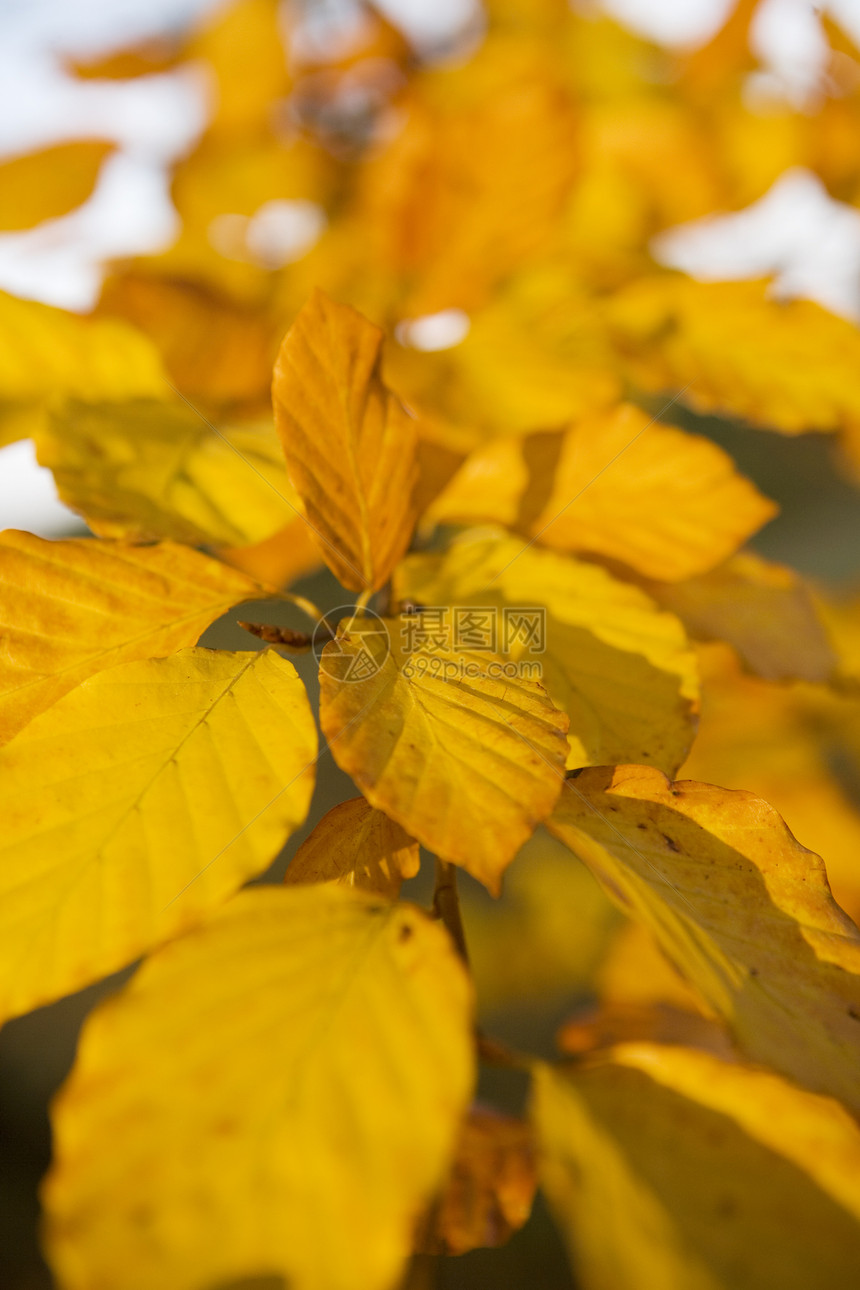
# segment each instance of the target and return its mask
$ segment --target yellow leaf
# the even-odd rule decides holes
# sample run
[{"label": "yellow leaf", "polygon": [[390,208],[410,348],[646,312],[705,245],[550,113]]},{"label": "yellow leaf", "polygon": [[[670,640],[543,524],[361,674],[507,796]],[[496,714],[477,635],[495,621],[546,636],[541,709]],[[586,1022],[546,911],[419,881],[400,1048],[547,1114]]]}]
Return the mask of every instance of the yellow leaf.
[{"label": "yellow leaf", "polygon": [[463,1126],[452,1171],[443,1193],[422,1225],[416,1245],[422,1252],[457,1256],[476,1248],[502,1246],[530,1217],[536,1182],[536,1167],[532,1129],[526,1122],[475,1104]]},{"label": "yellow leaf", "polygon": [[279,100],[286,96],[290,88],[282,13],[277,0],[233,0],[225,6],[220,6],[188,43],[187,56],[202,60],[215,83],[213,120],[209,123],[209,132],[251,134],[272,124],[273,112]]},{"label": "yellow leaf", "polygon": [[232,606],[267,593],[259,585],[203,555],[170,542],[146,547],[84,539],[47,541],[32,534],[10,530],[0,535],[0,623],[0,742],[5,742],[30,720],[91,674],[121,662],[167,654],[195,643],[207,626]]},{"label": "yellow leaf", "polygon": [[403,105],[402,127],[392,141],[363,167],[359,187],[366,252],[377,273],[394,274],[405,282],[404,312],[413,317],[453,307],[471,309],[482,304],[497,282],[550,245],[578,167],[576,115],[571,97],[561,85],[546,51],[530,40],[492,35],[467,64],[449,68],[415,82]]},{"label": "yellow leaf", "polygon": [[0,432],[4,442],[30,434],[41,422],[32,423],[32,415],[69,397],[89,401],[121,401],[131,398],[163,397],[169,392],[157,352],[147,338],[122,321],[84,318],[37,302],[25,300],[0,292],[0,329],[4,338],[0,350],[0,416],[5,424]]},{"label": "yellow leaf", "polygon": [[776,513],[776,507],[739,474],[727,454],[710,441],[661,424],[633,405],[622,404],[612,411],[585,418],[570,429],[497,439],[474,451],[428,511],[436,522],[499,523],[556,550],[583,552],[621,562],[652,578],[673,581],[690,577],[717,565]]},{"label": "yellow leaf", "polygon": [[[424,605],[463,606],[450,612],[459,624],[468,624],[485,609],[495,625],[497,647],[509,657],[537,662],[551,699],[570,716],[568,767],[636,760],[674,773],[683,761],[692,741],[698,698],[697,664],[677,618],[659,610],[642,591],[618,580],[599,567],[525,545],[517,539],[479,532],[465,535],[443,556],[410,556],[395,574],[395,593]],[[510,642],[504,640],[524,615],[541,613],[541,640],[535,650],[514,635]]]},{"label": "yellow leaf", "polygon": [[607,342],[604,328],[593,303],[563,265],[553,261],[545,270],[524,275],[497,292],[485,306],[471,314],[469,332],[457,346],[428,354],[393,343],[386,348],[385,372],[408,403],[457,424],[479,428],[486,433],[518,433],[540,427],[558,425],[615,404],[622,394],[617,361]]},{"label": "yellow leaf", "polygon": [[751,791],[768,801],[781,815],[792,832],[809,849],[826,858],[827,877],[837,903],[860,925],[860,811],[851,785],[860,765],[860,749],[851,754],[852,733],[860,727],[860,704],[820,688],[771,684],[742,673],[724,645],[700,649],[703,672],[703,701],[700,728],[683,772],[685,777]]},{"label": "yellow leaf", "polygon": [[[319,568],[320,564],[319,550],[308,523],[303,516],[298,515],[269,537],[248,546],[222,548],[217,551],[219,558],[253,578],[274,587],[287,587],[303,576]],[[297,496],[294,504],[299,505]]]},{"label": "yellow leaf", "polygon": [[622,1045],[603,1060],[567,1075],[541,1066],[536,1072],[533,1112],[540,1145],[541,1181],[568,1244],[582,1290],[642,1290],[810,1290],[841,1290],[856,1280],[860,1237],[860,1129],[838,1103],[797,1089],[769,1073],[735,1065],[703,1052],[639,1043]]},{"label": "yellow leaf", "polygon": [[191,401],[207,410],[226,408],[228,416],[237,411],[271,415],[270,389],[272,368],[280,335],[255,300],[250,304],[233,299],[203,282],[184,280],[171,275],[170,255],[166,264],[159,258],[155,263],[161,271],[144,272],[137,266],[106,278],[98,311],[104,317],[118,316],[129,321],[152,339],[173,381]]},{"label": "yellow leaf", "polygon": [[340,622],[336,640],[325,647],[320,663],[320,723],[337,764],[351,775],[370,803],[390,816],[426,847],[445,860],[463,866],[497,895],[503,870],[538,823],[550,812],[561,790],[568,719],[554,707],[539,683],[505,674],[503,663],[492,654],[441,647],[429,653],[411,654],[411,632],[422,627],[421,614],[398,619],[354,618]]},{"label": "yellow leaf", "polygon": [[860,419],[860,394],[855,377],[860,359],[860,329],[811,301],[769,299],[766,282],[707,283],[672,274],[639,279],[607,304],[607,316],[620,350],[626,354],[632,376],[650,390],[686,388],[679,397],[696,410],[737,417],[789,434],[856,427]]},{"label": "yellow leaf", "polygon": [[314,780],[317,737],[305,691],[292,665],[271,652],[237,654],[197,648],[151,661],[125,663],[92,676],[39,716],[0,751],[4,828],[1,846],[0,1018],[21,1013],[108,974],[188,925],[269,864],[307,811]]},{"label": "yellow leaf", "polygon": [[650,584],[648,589],[661,605],[678,615],[693,636],[703,640],[720,639],[731,643],[749,668],[758,675],[771,680],[799,679],[809,681],[827,681],[832,675],[838,661],[808,585],[791,569],[765,560],[751,553],[741,552],[717,568],[696,578],[672,584]]},{"label": "yellow leaf", "polygon": [[59,144],[0,162],[0,231],[5,232],[29,229],[43,221],[61,217],[83,204],[94,191],[103,161],[117,147],[114,143],[101,140],[77,140]]},{"label": "yellow leaf", "polygon": [[328,812],[297,851],[288,868],[285,879],[288,884],[326,883],[352,886],[397,899],[403,879],[414,877],[419,868],[419,847],[415,841],[381,811],[375,809],[362,797],[343,802]]},{"label": "yellow leaf", "polygon": [[416,518],[413,497],[417,477],[415,424],[378,374],[383,333],[350,307],[336,304],[318,290],[300,313],[283,342],[275,368],[273,391],[276,419],[291,479],[314,529],[320,536],[322,556],[344,586],[352,590],[375,589],[383,585],[408,546]]},{"label": "yellow leaf", "polygon": [[271,421],[219,428],[183,402],[140,401],[135,403],[85,405],[70,401],[52,420],[51,430],[39,441],[39,462],[52,470],[61,500],[85,516],[91,528],[105,536],[144,539],[167,536],[193,545],[210,544],[241,546],[264,540],[301,512],[298,499],[290,486]]},{"label": "yellow leaf", "polygon": [[860,1046],[860,932],[832,899],[822,861],[796,841],[775,811],[754,795],[684,780],[673,785],[658,772],[641,766],[586,770],[568,782],[558,808],[547,826],[586,862],[624,911],[649,925],[669,958],[716,1012],[726,1018],[739,1045],[754,1060],[773,1066],[812,1090],[832,1094],[856,1110],[860,1105],[856,1073]]},{"label": "yellow leaf", "polygon": [[414,1219],[443,1180],[474,1085],[470,985],[445,931],[412,906],[392,905],[355,890],[329,887],[265,888],[243,892],[199,928],[150,959],[122,994],[100,1007],[84,1028],[77,1065],[54,1108],[56,1162],[44,1188],[50,1260],[65,1290],[122,1284],[124,1290],[185,1290],[251,1274],[281,1274],[293,1290],[390,1290],[410,1252]]}]

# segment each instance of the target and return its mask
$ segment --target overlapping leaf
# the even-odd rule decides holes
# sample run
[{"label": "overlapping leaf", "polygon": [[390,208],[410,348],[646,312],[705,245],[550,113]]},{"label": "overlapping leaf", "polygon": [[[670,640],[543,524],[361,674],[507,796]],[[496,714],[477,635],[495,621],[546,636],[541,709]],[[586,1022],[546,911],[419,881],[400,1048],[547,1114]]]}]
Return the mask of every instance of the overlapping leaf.
[{"label": "overlapping leaf", "polygon": [[714,567],[775,514],[775,507],[736,471],[730,458],[712,442],[661,424],[633,405],[620,405],[615,410],[583,419],[568,430],[497,439],[473,452],[431,508],[430,515],[439,522],[485,522],[502,524],[556,550],[586,552],[621,562],[646,575],[663,580],[680,580]]},{"label": "overlapping leaf", "polygon": [[419,845],[384,813],[373,808],[362,796],[339,804],[326,814],[297,852],[290,864],[285,880],[289,884],[334,883],[357,887],[395,900],[398,896],[403,879],[415,876],[419,868]]},{"label": "overlapping leaf", "polygon": [[860,932],[831,897],[822,860],[797,843],[773,808],[752,794],[683,780],[674,785],[649,767],[587,769],[569,783],[548,827],[590,866],[612,897],[651,928],[669,958],[715,1010],[727,1019],[736,1038],[751,1058],[774,1067],[813,1090],[839,1097],[851,1108],[860,1109],[856,1072],[860,1051]]},{"label": "overlapping leaf", "polygon": [[[641,761],[673,773],[683,761],[692,742],[698,694],[696,663],[677,618],[658,609],[642,591],[617,580],[599,567],[543,550],[504,535],[489,536],[480,532],[457,541],[444,556],[411,556],[400,566],[395,577],[395,593],[420,604],[463,607],[447,611],[464,628],[474,632],[489,623],[494,626],[493,644],[513,658],[537,664],[552,700],[570,716],[568,766]],[[516,627],[533,621],[539,615],[538,629],[530,641]]]},{"label": "overlapping leaf", "polygon": [[415,520],[414,504],[416,433],[414,421],[382,382],[379,372],[382,332],[349,307],[336,304],[318,291],[303,309],[285,338],[276,363],[273,387],[276,420],[293,485],[303,501],[312,528],[319,536],[322,555],[344,586],[356,590],[380,588],[408,546]]},{"label": "overlapping leaf", "polygon": [[443,645],[413,654],[414,631],[422,628],[421,614],[394,619],[356,618],[341,621],[336,639],[324,648],[321,661],[321,725],[337,764],[354,778],[369,802],[398,822],[417,840],[444,859],[461,865],[497,893],[502,872],[537,824],[550,812],[560,792],[566,753],[567,717],[553,705],[540,683],[504,673],[502,661],[491,654]]},{"label": "overlapping leaf", "polygon": [[104,536],[143,539],[169,537],[189,543],[240,546],[264,540],[300,513],[300,504],[287,479],[271,421],[219,428],[184,403],[152,400],[118,405],[69,403],[53,418],[51,431],[40,443],[39,460],[53,471],[60,497]]},{"label": "overlapping leaf", "polygon": [[0,536],[0,619],[0,742],[5,742],[31,719],[92,673],[122,662],[165,654],[196,643],[205,628],[231,606],[266,592],[258,584],[217,562],[184,547],[168,542],[145,546],[87,540],[47,541],[29,533],[10,530]]},{"label": "overlapping leaf", "polygon": [[720,639],[732,643],[750,670],[767,679],[825,681],[833,676],[838,660],[809,587],[795,572],[784,566],[768,562],[746,551],[707,573],[677,584],[650,583],[649,590],[662,605],[678,614],[692,635],[704,640]]},{"label": "overlapping leaf", "polygon": [[542,1182],[575,1261],[577,1280],[585,1289],[639,1290],[643,1285],[679,1290],[693,1287],[711,1290],[839,1290],[855,1278],[860,1250],[860,1129],[836,1102],[804,1092],[766,1072],[734,1065],[700,1051],[643,1044],[624,1044],[602,1060],[568,1075],[543,1067],[537,1070],[533,1113],[539,1138]]},{"label": "overlapping leaf", "polygon": [[414,1220],[443,1180],[474,1083],[469,982],[445,932],[418,910],[340,887],[299,887],[245,891],[201,927],[152,958],[122,994],[99,1009],[85,1030],[76,1067],[55,1108],[56,1163],[44,1189],[51,1260],[67,1290],[121,1282],[127,1290],[184,1290],[191,1285],[224,1284],[244,1275],[281,1274],[294,1290],[390,1290],[410,1252]]},{"label": "overlapping leaf", "polygon": [[314,780],[316,733],[305,691],[292,665],[271,652],[238,654],[193,648],[163,659],[121,664],[89,678],[32,722],[0,752],[4,829],[0,849],[0,1017],[14,1015],[72,991],[116,969],[189,924],[273,860],[285,839],[306,815]]}]

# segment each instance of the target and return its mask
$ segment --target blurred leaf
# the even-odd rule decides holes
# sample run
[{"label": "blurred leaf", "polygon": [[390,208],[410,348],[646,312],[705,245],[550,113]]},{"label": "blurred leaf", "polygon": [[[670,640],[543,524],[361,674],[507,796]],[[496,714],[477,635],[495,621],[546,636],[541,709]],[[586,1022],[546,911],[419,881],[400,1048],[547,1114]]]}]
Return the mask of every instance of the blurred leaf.
[{"label": "blurred leaf", "polygon": [[860,1135],[856,1122],[835,1102],[800,1090],[767,1072],[731,1064],[704,1052],[641,1043],[623,1045],[603,1059],[567,1074],[541,1066],[536,1071],[533,1113],[538,1135],[542,1183],[566,1240],[583,1290],[611,1286],[621,1290],[637,1290],[644,1285],[675,1290],[719,1290],[839,1290],[854,1279],[860,1242]]},{"label": "blurred leaf", "polygon": [[431,507],[430,516],[437,521],[503,524],[548,547],[565,552],[583,552],[618,561],[650,577],[674,582],[712,568],[775,514],[776,508],[736,471],[730,458],[710,441],[661,424],[633,405],[624,404],[610,412],[587,417],[567,431],[503,437],[475,450]]},{"label": "blurred leaf", "polygon": [[463,1126],[452,1170],[443,1192],[419,1231],[415,1247],[430,1254],[459,1255],[473,1249],[503,1245],[529,1218],[537,1182],[532,1129],[526,1122],[476,1105],[471,1110]]},{"label": "blurred leaf", "polygon": [[[243,892],[199,928],[150,960],[122,993],[101,1007],[86,1025],[76,1066],[54,1109],[56,1162],[44,1188],[51,1264],[68,1290],[121,1281],[126,1290],[178,1290],[253,1273],[281,1272],[293,1290],[388,1290],[409,1256],[414,1218],[443,1180],[474,1085],[470,984],[444,930],[410,906],[394,906],[356,890],[329,887],[265,888]],[[93,1141],[110,1141],[111,1151],[92,1152]]]},{"label": "blurred leaf", "polygon": [[732,643],[748,668],[758,675],[771,680],[799,679],[809,681],[827,681],[832,675],[838,661],[809,586],[794,570],[765,560],[753,553],[741,552],[717,568],[692,579],[668,585],[652,583],[647,588],[659,603],[679,616],[692,636],[705,640],[719,639]]},{"label": "blurred leaf", "polygon": [[52,420],[51,428],[39,444],[39,463],[52,469],[61,499],[84,516],[91,527],[103,536],[146,540],[165,536],[194,545],[207,544],[242,546],[266,539],[300,513],[300,503],[287,478],[277,440],[270,420],[220,428],[185,403],[152,401],[86,405],[70,401]]},{"label": "blurred leaf", "polygon": [[0,161],[0,232],[20,231],[65,215],[82,205],[94,191],[103,162],[116,148],[115,143],[102,140],[75,140]]}]

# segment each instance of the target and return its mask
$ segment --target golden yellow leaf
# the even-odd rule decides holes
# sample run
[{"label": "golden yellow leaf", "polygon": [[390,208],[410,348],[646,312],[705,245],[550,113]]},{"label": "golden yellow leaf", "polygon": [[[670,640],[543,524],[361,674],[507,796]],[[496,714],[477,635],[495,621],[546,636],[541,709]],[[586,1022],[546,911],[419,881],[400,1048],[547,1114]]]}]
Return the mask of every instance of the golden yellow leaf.
[{"label": "golden yellow leaf", "polygon": [[175,66],[180,54],[179,42],[170,34],[160,34],[150,39],[130,45],[116,48],[106,53],[89,56],[63,58],[64,66],[75,77],[85,80],[117,80],[121,81],[164,72]]},{"label": "golden yellow leaf", "polygon": [[771,1074],[686,1048],[639,1043],[622,1045],[604,1058],[568,1074],[542,1066],[536,1070],[533,1114],[538,1135],[541,1181],[569,1248],[582,1290],[640,1290],[644,1286],[672,1290],[839,1290],[855,1281],[860,1251],[860,1131],[855,1121],[835,1102],[798,1089]]},{"label": "golden yellow leaf", "polygon": [[90,402],[163,397],[169,392],[157,352],[147,338],[124,322],[81,317],[34,301],[25,300],[0,292],[0,328],[4,337],[0,352],[0,417],[4,423],[0,433],[4,442],[32,433],[41,424],[32,420],[33,413],[41,414],[46,407],[59,405],[68,397]]},{"label": "golden yellow leaf", "polygon": [[232,606],[267,593],[258,584],[206,556],[169,542],[146,546],[82,539],[48,541],[27,532],[10,530],[0,535],[0,742],[7,741],[34,716],[93,673],[118,663],[165,654],[195,643],[208,625]]},{"label": "golden yellow leaf", "polygon": [[474,1085],[470,984],[445,931],[415,908],[340,887],[263,888],[243,892],[203,925],[150,959],[122,994],[100,1007],[85,1027],[76,1067],[53,1110],[57,1160],[44,1188],[49,1257],[62,1285],[71,1290],[121,1283],[125,1290],[185,1290],[251,1274],[282,1274],[292,1290],[390,1290],[410,1252],[414,1221],[444,1178]]},{"label": "golden yellow leaf", "polygon": [[767,683],[743,673],[725,646],[711,645],[699,650],[703,673],[703,700],[700,726],[690,757],[683,767],[683,776],[732,788],[744,788],[767,800],[781,815],[794,835],[809,849],[826,858],[827,877],[837,903],[860,925],[860,811],[851,785],[860,763],[860,748],[852,754],[851,735],[860,725],[860,704],[819,687]]},{"label": "golden yellow leaf", "polygon": [[186,50],[188,57],[202,60],[214,82],[213,116],[208,126],[208,132],[251,134],[272,125],[273,110],[290,89],[282,11],[277,0],[233,0],[226,6],[219,6],[214,15],[206,20],[188,43]]},{"label": "golden yellow leaf", "polygon": [[744,551],[718,567],[695,578],[672,584],[649,583],[648,590],[659,603],[679,616],[692,636],[705,640],[720,639],[732,644],[751,671],[766,679],[785,680],[827,681],[833,674],[838,660],[808,585],[793,570]]},{"label": "golden yellow leaf", "polygon": [[264,540],[300,514],[300,503],[289,483],[271,420],[218,427],[184,402],[148,401],[120,404],[84,404],[68,401],[39,442],[39,463],[52,469],[61,500],[84,515],[91,528],[104,536],[142,540],[167,536],[193,545],[210,544],[241,546]]},{"label": "golden yellow leaf", "polygon": [[392,343],[386,348],[385,369],[392,383],[410,405],[467,427],[477,427],[485,433],[509,433],[556,425],[614,405],[622,394],[618,360],[611,350],[593,300],[589,298],[564,264],[554,261],[545,268],[522,275],[496,293],[486,305],[469,315],[469,331],[458,345],[430,354]]},{"label": "golden yellow leaf", "polygon": [[590,769],[569,781],[548,827],[586,862],[624,911],[648,924],[668,957],[717,1013],[726,1018],[739,1045],[752,1059],[774,1067],[812,1090],[837,1096],[856,1111],[860,1106],[856,1072],[860,1049],[860,932],[832,899],[822,860],[797,843],[773,808],[752,794],[683,780],[673,785],[661,774],[645,766]]},{"label": "golden yellow leaf", "polygon": [[420,1229],[416,1245],[422,1252],[457,1256],[476,1248],[502,1246],[530,1217],[537,1180],[532,1128],[527,1122],[475,1104],[463,1126],[452,1170],[443,1192]]},{"label": "golden yellow leaf", "polygon": [[326,814],[298,850],[290,863],[285,878],[287,884],[325,883],[352,886],[397,899],[403,879],[414,877],[419,868],[419,846],[398,824],[373,807],[362,797],[340,803]]},{"label": "golden yellow leaf", "polygon": [[537,824],[551,811],[561,789],[566,750],[567,717],[552,704],[540,683],[505,673],[505,665],[493,654],[433,644],[432,652],[410,652],[425,624],[420,613],[395,619],[355,618],[340,622],[336,639],[323,649],[320,671],[320,722],[335,761],[351,776],[367,798],[442,859],[463,866],[497,895],[503,871]]},{"label": "golden yellow leaf", "polygon": [[616,295],[607,305],[607,317],[620,350],[626,355],[631,375],[648,389],[684,389],[679,398],[697,410],[736,417],[789,434],[856,427],[860,420],[860,394],[855,377],[860,359],[860,328],[810,301],[770,299],[766,282],[700,282],[674,273],[642,278]]},{"label": "golden yellow leaf", "polygon": [[293,666],[270,651],[238,654],[197,648],[149,661],[125,663],[93,675],[39,716],[0,751],[4,827],[0,851],[2,906],[0,945],[0,1017],[16,1015],[106,975],[193,922],[271,862],[288,836],[305,818],[313,786],[317,739],[307,696]]},{"label": "golden yellow leaf", "polygon": [[495,283],[550,246],[578,167],[576,115],[572,100],[554,72],[551,53],[528,40],[492,35],[466,65],[456,66],[415,82],[403,105],[402,128],[387,147],[366,163],[360,176],[359,197],[366,252],[377,272],[394,274],[404,282],[403,312],[410,318],[452,307],[474,308],[483,304]]},{"label": "golden yellow leaf", "polygon": [[[693,737],[698,700],[697,665],[680,624],[673,615],[660,611],[644,593],[595,566],[528,545],[506,535],[465,534],[445,555],[410,556],[396,571],[395,594],[424,605],[463,607],[448,611],[455,624],[473,632],[494,625],[494,644],[505,656],[537,665],[552,701],[570,716],[568,767],[636,760],[674,773],[686,757]],[[536,626],[531,642],[523,638],[528,625]]]},{"label": "golden yellow leaf", "polygon": [[204,282],[177,280],[170,275],[170,265],[155,261],[159,271],[142,272],[138,265],[106,278],[98,311],[101,316],[125,318],[146,334],[156,346],[174,383],[195,403],[207,410],[226,408],[228,413],[248,411],[271,415],[270,394],[271,374],[280,334],[256,302],[237,301]]},{"label": "golden yellow leaf", "polygon": [[61,217],[83,204],[94,191],[103,161],[116,147],[115,143],[102,140],[76,140],[55,145],[23,155],[0,161],[0,231],[7,232],[29,229],[43,221]]},{"label": "golden yellow leaf", "polygon": [[499,438],[475,450],[432,505],[428,516],[438,522],[499,523],[556,550],[584,552],[621,562],[650,577],[670,581],[688,578],[718,564],[776,513],[776,507],[737,471],[728,455],[711,441],[659,423],[635,406],[624,403],[611,411],[584,418],[570,429]]},{"label": "golden yellow leaf", "polygon": [[[269,537],[248,546],[221,548],[217,553],[220,559],[252,577],[273,587],[286,587],[301,577],[317,569],[321,564],[318,545],[306,520],[300,514]],[[294,505],[300,505],[296,496]]]},{"label": "golden yellow leaf", "polygon": [[276,419],[291,479],[320,540],[322,556],[344,586],[354,591],[382,587],[409,544],[416,517],[413,496],[417,475],[415,422],[382,382],[379,370],[383,333],[350,307],[334,303],[318,290],[300,313],[283,341],[275,368],[273,392]]}]

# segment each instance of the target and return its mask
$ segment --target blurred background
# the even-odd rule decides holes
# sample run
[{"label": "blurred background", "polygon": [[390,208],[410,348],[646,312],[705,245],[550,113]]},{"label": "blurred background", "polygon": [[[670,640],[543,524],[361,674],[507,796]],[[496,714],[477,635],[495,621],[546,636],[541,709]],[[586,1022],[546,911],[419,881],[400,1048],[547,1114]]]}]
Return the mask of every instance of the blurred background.
[{"label": "blurred background", "polygon": [[[0,232],[0,290],[84,314],[97,306],[109,266],[162,255],[186,271],[194,256],[178,206],[173,170],[196,150],[219,108],[204,37],[192,43],[229,5],[206,0],[0,0],[0,160],[69,140],[97,138],[111,143],[91,194],[76,210],[28,229]],[[541,834],[530,845],[532,878],[525,883],[515,866],[499,906],[466,878],[464,894],[477,976],[482,981],[487,1021],[502,1039],[549,1052],[555,1030],[587,987],[615,914],[585,876]],[[457,68],[481,46],[486,18],[479,0],[378,0],[374,10],[385,19],[377,48],[364,49],[366,12],[358,0],[307,0],[289,7],[290,60],[304,70],[287,111],[316,117],[337,160],[349,167],[355,139],[342,123],[371,118],[381,140],[398,129],[396,95],[405,64]],[[814,169],[793,163],[751,201],[655,230],[648,249],[657,263],[710,281],[772,278],[778,292],[817,301],[844,318],[860,321],[860,204],[834,196]],[[847,591],[860,581],[860,515],[856,489],[832,454],[826,436],[783,437],[674,408],[670,420],[718,440],[781,511],[752,544],[762,556],[791,565],[826,588]],[[5,1290],[44,1290],[52,1284],[38,1253],[36,1187],[50,1157],[46,1103],[69,1067],[80,1022],[104,986],[10,1023],[0,1034],[0,1285]],[[831,55],[817,7],[804,0],[764,0],[751,10],[744,92],[749,110],[778,101],[798,115],[814,116],[827,89]],[[289,194],[267,201],[251,214],[225,208],[206,225],[210,244],[229,262],[267,271],[303,261],[327,228],[324,205]],[[448,1261],[436,1274],[439,1286],[516,1287],[536,1282],[547,1290],[572,1286],[558,1239],[542,1213],[507,1248]],[[24,528],[45,536],[84,534],[87,526],[58,500],[51,473],[37,464],[33,440],[22,439],[0,448],[0,528]],[[608,14],[637,34],[684,57],[709,43],[734,11],[730,0],[615,0],[588,10]],[[468,313],[454,308],[412,318],[399,339],[431,354],[453,346],[469,331]],[[352,793],[352,785],[327,758],[310,819],[268,877],[280,875],[295,848],[329,807]],[[550,916],[563,887],[584,914],[577,944]],[[825,11],[860,46],[860,0],[830,0]],[[523,1090],[515,1077],[494,1075],[483,1092],[499,1104],[516,1109]],[[525,964],[512,949],[529,927],[540,925],[546,962]],[[337,589],[326,575],[313,574],[298,586],[326,609],[337,602]],[[203,642],[233,648],[253,647],[231,620],[214,626]],[[329,63],[341,70],[337,101],[315,99],[315,80]],[[372,76],[352,68],[353,48],[373,63]],[[316,685],[310,660],[297,661],[311,692]],[[185,219],[194,203],[185,192]],[[427,899],[419,879],[415,898]]]}]

